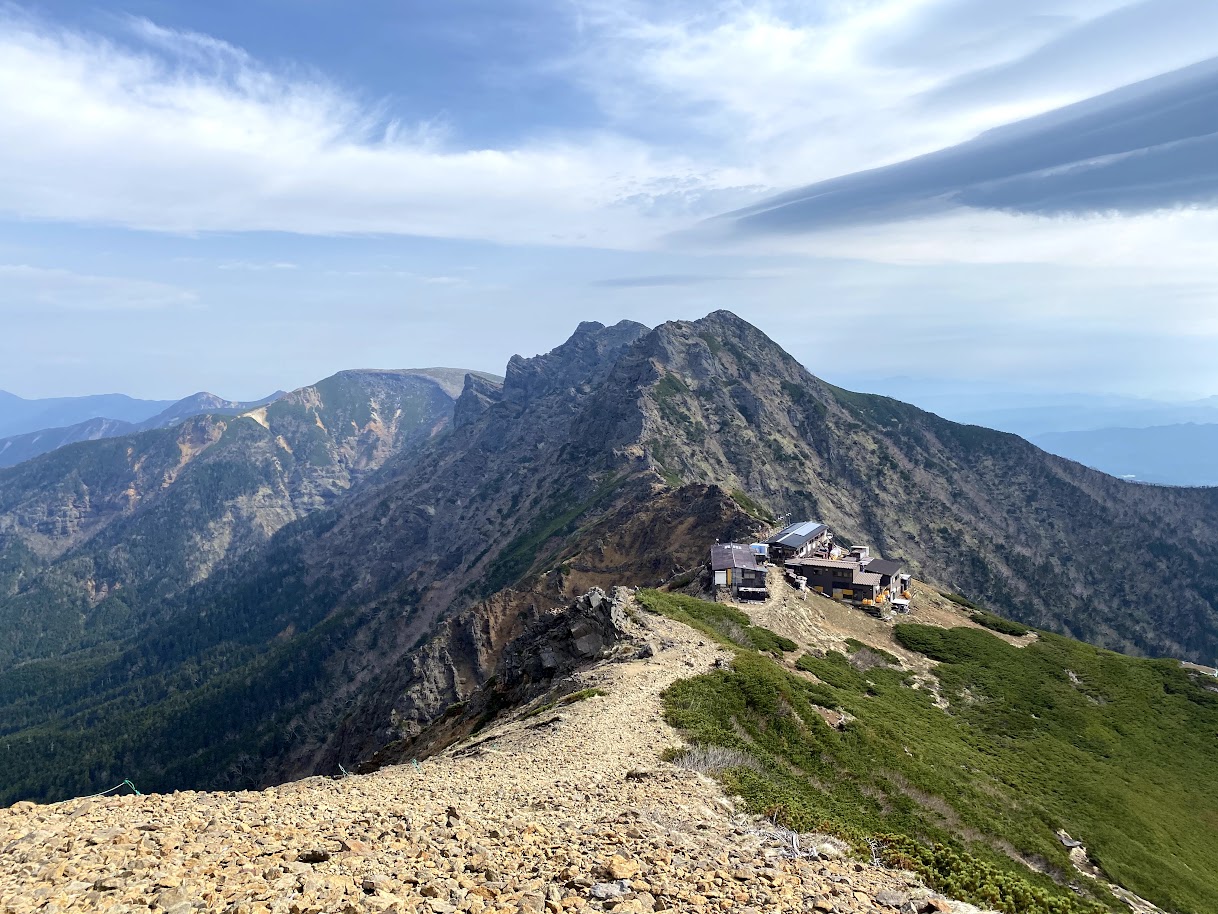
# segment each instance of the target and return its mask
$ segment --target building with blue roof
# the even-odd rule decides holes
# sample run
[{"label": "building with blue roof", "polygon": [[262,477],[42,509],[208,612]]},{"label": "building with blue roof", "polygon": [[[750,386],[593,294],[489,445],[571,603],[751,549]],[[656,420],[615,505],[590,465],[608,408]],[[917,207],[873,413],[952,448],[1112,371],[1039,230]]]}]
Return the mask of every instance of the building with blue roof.
[{"label": "building with blue roof", "polygon": [[827,525],[817,521],[802,521],[789,525],[767,541],[769,557],[771,561],[780,564],[789,560],[828,552],[832,542],[832,535]]}]

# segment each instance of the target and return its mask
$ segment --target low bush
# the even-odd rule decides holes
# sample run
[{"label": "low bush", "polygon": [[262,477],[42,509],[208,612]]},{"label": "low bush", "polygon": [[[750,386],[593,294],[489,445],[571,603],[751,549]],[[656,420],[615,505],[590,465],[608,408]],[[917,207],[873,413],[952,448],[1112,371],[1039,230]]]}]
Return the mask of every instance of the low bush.
[{"label": "low bush", "polygon": [[[899,644],[934,659],[943,709],[903,671],[886,665],[857,669],[846,654],[803,655],[795,665],[817,681],[795,675],[762,653],[738,647],[732,667],[674,683],[664,694],[667,719],[699,750],[722,749],[735,761],[749,755],[756,763],[713,766],[728,790],[745,798],[749,808],[798,831],[826,830],[859,846],[882,834],[889,862],[912,867],[944,892],[1010,914],[1072,914],[1122,908],[1100,881],[1076,879],[1081,896],[1068,886],[1074,869],[1055,832],[1063,828],[1086,842],[1090,854],[1113,880],[1170,911],[1204,914],[1218,895],[1218,834],[1205,824],[1218,820],[1218,796],[1212,792],[1213,734],[1218,732],[1218,698],[1173,662],[1132,659],[1043,632],[1034,643],[1018,649],[980,628],[941,629],[908,623],[894,628]],[[729,607],[685,603],[679,611],[688,617],[716,618]],[[835,730],[820,715],[825,708],[848,712],[850,722]],[[1040,861],[1045,874],[1022,865],[1027,858]]]},{"label": "low bush", "polygon": [[682,595],[652,590],[639,592],[638,601],[648,610],[682,622],[706,634],[725,647],[740,647],[751,648],[778,656],[797,649],[796,643],[763,627],[754,625],[746,614],[730,606],[706,601]]},{"label": "low bush", "polygon": [[973,610],[982,610],[981,606],[960,594],[952,592],[941,592],[942,596],[954,603],[965,608]]},{"label": "low bush", "polygon": [[748,752],[728,747],[715,745],[704,745],[689,748],[666,754],[664,759],[680,767],[711,776],[719,775],[731,769],[742,769],[760,770],[761,766],[758,760]]},{"label": "low bush", "polygon": [[999,633],[1017,637],[1025,635],[1033,630],[1028,627],[983,610],[972,613],[969,618],[974,622]]},{"label": "low bush", "polygon": [[884,664],[899,667],[901,663],[899,658],[887,651],[864,643],[852,638],[847,638],[845,642],[848,652],[853,656],[862,653],[872,655]]}]

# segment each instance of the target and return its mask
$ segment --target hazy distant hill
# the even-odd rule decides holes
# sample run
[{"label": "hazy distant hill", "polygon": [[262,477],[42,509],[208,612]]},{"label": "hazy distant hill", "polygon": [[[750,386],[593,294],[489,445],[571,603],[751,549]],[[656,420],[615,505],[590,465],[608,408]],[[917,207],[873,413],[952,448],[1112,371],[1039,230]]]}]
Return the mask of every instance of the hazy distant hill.
[{"label": "hazy distant hill", "polygon": [[1012,391],[999,385],[980,383],[963,384],[940,381],[922,381],[908,378],[866,379],[854,387],[913,404],[950,420],[1014,433],[1030,439],[1043,434],[1070,431],[1086,431],[1110,428],[1140,428],[1188,423],[1218,424],[1218,396],[1188,401],[1169,401],[1114,395]]},{"label": "hazy distant hill", "polygon": [[131,422],[110,418],[95,418],[63,428],[51,428],[0,439],[0,468],[12,466],[72,443],[115,437],[174,425],[190,417],[203,414],[236,415],[275,400],[284,394],[280,391],[260,400],[248,402],[228,401],[206,392],[201,392],[170,404],[166,409],[141,422]]},{"label": "hazy distant hill", "polygon": [[1144,482],[1188,486],[1218,486],[1218,424],[1197,424],[1189,423],[1145,428],[1110,428],[1087,431],[1060,432],[1034,436],[1031,440],[1043,449],[1117,476]]},{"label": "hazy distant hill", "polygon": [[1218,423],[1218,404],[1211,398],[1187,403],[1146,403],[1117,406],[1087,405],[1036,406],[965,410],[949,415],[952,420],[982,425],[1032,438],[1044,434],[1073,431],[1092,431],[1116,427],[1139,428],[1192,423],[1211,424]]},{"label": "hazy distant hill", "polygon": [[25,399],[4,391],[0,391],[0,438],[18,435],[43,429],[60,428],[77,424],[91,419],[102,418],[138,424],[173,405],[173,400],[141,400],[118,394],[39,399]]}]

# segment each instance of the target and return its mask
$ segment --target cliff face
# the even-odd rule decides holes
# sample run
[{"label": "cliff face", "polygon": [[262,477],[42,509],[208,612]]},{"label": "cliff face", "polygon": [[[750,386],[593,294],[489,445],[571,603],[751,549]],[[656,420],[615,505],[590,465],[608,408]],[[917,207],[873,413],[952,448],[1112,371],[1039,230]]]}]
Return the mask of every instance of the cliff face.
[{"label": "cliff face", "polygon": [[[1131,486],[1046,454],[1013,436],[957,425],[889,399],[847,393],[813,377],[758,330],[726,312],[661,326],[581,324],[569,341],[546,355],[510,360],[502,386],[468,377],[456,402],[424,377],[365,372],[324,382],[238,420],[207,420],[149,436],[76,446],[31,463],[46,478],[0,473],[1,613],[25,633],[9,654],[52,656],[54,639],[89,649],[36,671],[0,670],[0,733],[38,733],[48,752],[24,757],[9,777],[8,796],[53,790],[81,792],[110,776],[122,758],[139,758],[149,785],[246,785],[352,765],[420,729],[493,676],[505,644],[592,586],[656,585],[698,565],[715,540],[748,540],[783,512],[824,521],[845,537],[910,562],[917,572],[1018,618],[1126,649],[1206,657],[1218,649],[1218,493]],[[47,619],[72,634],[46,640]],[[107,733],[101,743],[80,736],[86,725]],[[44,771],[67,771],[52,787]]]}]

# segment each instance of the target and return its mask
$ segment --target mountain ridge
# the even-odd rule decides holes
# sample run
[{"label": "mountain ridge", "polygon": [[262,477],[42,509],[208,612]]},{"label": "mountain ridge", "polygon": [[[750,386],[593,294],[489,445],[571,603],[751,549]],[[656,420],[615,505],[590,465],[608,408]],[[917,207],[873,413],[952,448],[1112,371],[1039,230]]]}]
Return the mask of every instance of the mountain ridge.
[{"label": "mountain ridge", "polygon": [[[141,586],[165,596],[204,580],[215,567],[252,546],[268,541],[279,528],[342,498],[359,481],[391,459],[444,429],[451,420],[453,401],[434,381],[407,374],[344,372],[240,416],[196,415],[174,426],[126,437],[77,444],[0,472],[0,546],[21,549],[44,568],[39,576],[27,560],[19,573],[33,579],[13,586],[8,609],[22,618],[47,602],[63,625],[80,606],[96,617],[111,599],[127,613]],[[132,560],[130,554],[137,546],[142,554],[159,555],[161,563]],[[8,639],[21,641],[21,628]],[[83,633],[78,621],[70,628]]]},{"label": "mountain ridge", "polygon": [[142,400],[122,394],[106,394],[38,399],[27,399],[5,391],[0,391],[0,438],[51,428],[72,425],[95,418],[108,418],[120,421],[139,422],[174,404],[174,400]]},{"label": "mountain ridge", "polygon": [[56,428],[48,428],[0,439],[0,468],[9,467],[68,445],[83,441],[90,441],[123,436],[171,426],[194,416],[206,414],[223,415],[236,415],[270,402],[285,394],[281,391],[256,401],[241,402],[224,400],[213,394],[203,391],[177,401],[149,418],[136,422],[101,417],[89,419],[71,426]]},{"label": "mountain ridge", "polygon": [[[86,757],[30,757],[11,782],[35,790],[52,768],[80,786],[115,772],[114,758],[138,755],[149,783],[261,784],[356,764],[388,743],[413,735],[492,677],[504,646],[530,624],[595,584],[656,584],[694,574],[716,539],[747,541],[788,511],[827,522],[843,537],[905,560],[921,576],[1026,621],[1131,650],[1208,658],[1218,633],[1213,610],[1217,540],[1213,493],[1131,486],[1042,452],[1015,436],[954,424],[896,401],[850,393],[816,379],[765,335],[726,311],[660,326],[585,324],[552,353],[510,360],[502,386],[468,378],[448,421],[407,456],[389,456],[360,487],[287,524],[204,579],[128,607],[140,622],[119,642],[98,644],[106,665],[87,652],[0,678],[0,732],[33,734]],[[82,747],[72,728],[101,708],[110,748]],[[61,722],[55,684],[29,690],[30,676],[60,684],[72,667],[73,697]],[[1166,573],[1181,579],[1168,596],[1155,583]],[[28,576],[15,597],[0,600],[0,613],[29,591]],[[141,671],[133,682],[116,678],[121,668]],[[256,421],[235,422],[258,439]],[[0,522],[13,514],[0,499]],[[252,709],[235,721],[232,707]]]},{"label": "mountain ridge", "polygon": [[[287,394],[280,389],[269,396],[250,401],[230,401],[206,391],[201,391],[176,401],[138,401],[120,394],[77,398],[60,398],[68,404],[67,408],[78,407],[98,413],[70,425],[38,426],[38,419],[26,419],[27,423],[36,426],[14,434],[0,435],[0,468],[8,467],[72,443],[121,436],[170,426],[193,416],[207,414],[240,416]],[[419,369],[349,369],[337,374],[370,375],[374,374],[413,376],[428,379],[454,400],[460,395],[466,374],[471,374],[494,386],[502,383],[502,378],[486,372],[444,367]],[[100,413],[113,401],[131,405],[124,413],[135,418],[117,418]],[[27,401],[1,390],[0,409],[7,403],[34,404],[57,403],[61,400]],[[164,407],[150,415],[141,415],[157,406]],[[56,415],[49,407],[44,415]],[[85,403],[99,404],[86,408]],[[0,412],[0,427],[4,424]]]}]

